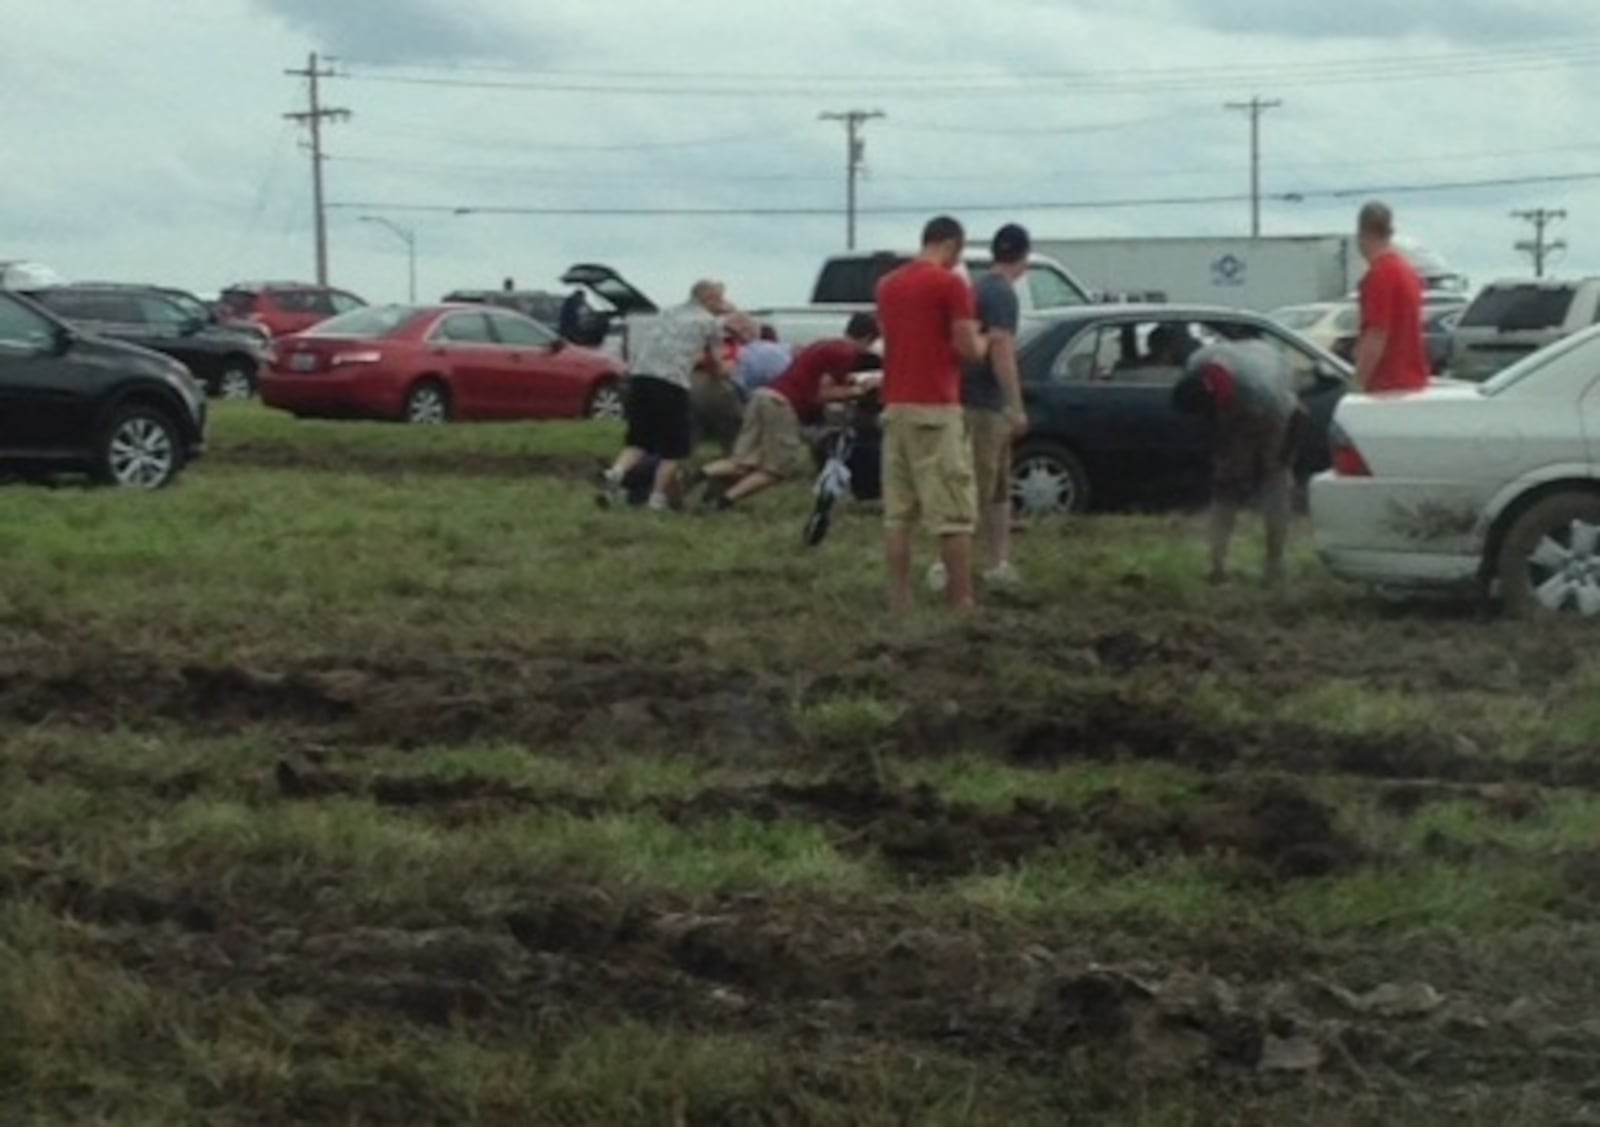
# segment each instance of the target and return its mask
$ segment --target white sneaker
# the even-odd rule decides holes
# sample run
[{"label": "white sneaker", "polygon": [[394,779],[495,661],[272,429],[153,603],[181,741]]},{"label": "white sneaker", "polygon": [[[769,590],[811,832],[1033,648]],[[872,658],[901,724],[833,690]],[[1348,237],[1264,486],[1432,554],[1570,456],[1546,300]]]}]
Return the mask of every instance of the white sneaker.
[{"label": "white sneaker", "polygon": [[937,593],[943,593],[948,585],[948,572],[942,561],[935,561],[928,569],[926,576],[926,583],[930,591]]},{"label": "white sneaker", "polygon": [[672,508],[670,500],[665,494],[653,493],[650,497],[648,503],[648,510],[655,512],[670,512]]},{"label": "white sneaker", "polygon": [[997,566],[983,573],[983,581],[988,585],[1000,587],[1014,587],[1020,584],[1021,578],[1015,566],[1008,561]]}]

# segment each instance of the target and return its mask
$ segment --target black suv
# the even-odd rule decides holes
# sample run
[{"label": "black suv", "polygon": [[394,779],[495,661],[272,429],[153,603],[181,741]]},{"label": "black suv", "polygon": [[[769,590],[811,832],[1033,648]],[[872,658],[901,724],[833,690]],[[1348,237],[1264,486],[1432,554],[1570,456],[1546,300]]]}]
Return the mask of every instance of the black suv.
[{"label": "black suv", "polygon": [[264,360],[266,344],[260,333],[217,324],[211,312],[196,299],[162,287],[97,283],[77,283],[25,291],[27,296],[86,333],[119,340],[161,352],[184,363],[210,395],[231,399],[247,399],[254,393],[259,369]]},{"label": "black suv", "polygon": [[124,343],[84,335],[25,298],[0,291],[0,471],[28,477],[62,472],[89,473],[110,484],[151,489],[169,484],[203,449],[206,424],[206,399],[186,369],[171,358]]}]

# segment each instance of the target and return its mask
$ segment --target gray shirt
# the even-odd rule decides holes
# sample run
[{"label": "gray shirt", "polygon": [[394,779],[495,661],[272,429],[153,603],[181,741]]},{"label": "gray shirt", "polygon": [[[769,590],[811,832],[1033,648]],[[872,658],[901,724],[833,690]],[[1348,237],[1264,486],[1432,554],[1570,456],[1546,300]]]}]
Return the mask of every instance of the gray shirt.
[{"label": "gray shirt", "polygon": [[[984,274],[974,284],[975,301],[980,330],[995,330],[1016,334],[1020,319],[1020,303],[1013,283],[999,273],[991,271]],[[1005,392],[990,360],[986,360],[980,365],[970,365],[964,370],[962,396],[964,407],[1002,412],[1008,406]]]},{"label": "gray shirt", "polygon": [[693,372],[707,353],[718,355],[722,345],[722,329],[720,320],[699,304],[688,303],[661,311],[654,317],[642,318],[629,324],[631,340],[630,375],[657,378],[686,389],[690,387]]},{"label": "gray shirt", "polygon": [[1188,361],[1188,371],[1194,375],[1211,366],[1220,367],[1230,376],[1233,387],[1232,402],[1222,409],[1227,412],[1266,414],[1285,419],[1294,413],[1298,405],[1293,374],[1283,354],[1272,345],[1259,340],[1217,342],[1199,349]]}]

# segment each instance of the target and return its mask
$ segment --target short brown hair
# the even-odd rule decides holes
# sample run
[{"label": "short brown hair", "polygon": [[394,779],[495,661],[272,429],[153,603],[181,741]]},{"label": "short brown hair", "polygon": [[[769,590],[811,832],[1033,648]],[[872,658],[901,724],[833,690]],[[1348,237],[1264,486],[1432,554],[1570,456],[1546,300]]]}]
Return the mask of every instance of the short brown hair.
[{"label": "short brown hair", "polygon": [[1364,205],[1359,213],[1358,228],[1360,233],[1386,239],[1392,237],[1394,229],[1393,214],[1390,206],[1378,201],[1371,201]]}]

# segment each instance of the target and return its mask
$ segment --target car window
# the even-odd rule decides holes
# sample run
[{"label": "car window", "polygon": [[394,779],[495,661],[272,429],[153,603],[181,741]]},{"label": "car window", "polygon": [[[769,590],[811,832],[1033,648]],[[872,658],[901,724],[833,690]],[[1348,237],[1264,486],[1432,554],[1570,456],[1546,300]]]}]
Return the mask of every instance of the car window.
[{"label": "car window", "polygon": [[64,319],[71,320],[84,319],[83,304],[80,295],[72,291],[63,289],[52,289],[29,293],[32,299]]},{"label": "car window", "polygon": [[328,296],[332,309],[337,313],[343,314],[364,307],[366,303],[353,295],[342,291],[331,291]]},{"label": "car window", "polygon": [[212,320],[212,313],[205,303],[193,296],[186,293],[168,291],[163,294],[166,299],[180,308],[185,316],[193,320],[208,321]]},{"label": "car window", "polygon": [[489,344],[496,343],[486,315],[478,313],[459,313],[446,316],[435,329],[432,335],[433,339],[455,343],[470,343]]},{"label": "car window", "polygon": [[273,302],[281,312],[296,315],[331,315],[334,311],[332,304],[325,293],[312,290],[283,290],[274,292],[271,296]]},{"label": "car window", "polygon": [[88,292],[80,295],[81,319],[115,325],[143,325],[146,319],[140,305],[131,295],[111,292]]},{"label": "car window", "polygon": [[813,304],[864,304],[874,302],[878,281],[908,260],[902,256],[888,254],[834,259],[825,263],[813,292]]},{"label": "car window", "polygon": [[1285,327],[1297,331],[1306,330],[1316,325],[1323,315],[1323,311],[1315,307],[1290,307],[1274,311],[1269,315],[1272,320]]},{"label": "car window", "polygon": [[182,327],[192,319],[176,302],[162,296],[153,294],[140,294],[135,298],[134,303],[140,311],[142,321],[155,326],[164,327]]},{"label": "car window", "polygon": [[1055,269],[1048,266],[1031,265],[1026,274],[1033,309],[1040,310],[1081,306],[1087,302],[1085,296]]},{"label": "car window", "polygon": [[48,346],[54,341],[55,326],[46,318],[12,298],[0,294],[0,345],[31,350]]},{"label": "car window", "polygon": [[1491,287],[1484,290],[1468,307],[1459,323],[1462,328],[1492,328],[1504,331],[1534,331],[1557,328],[1564,324],[1576,295],[1575,286],[1543,286],[1531,284]]},{"label": "car window", "polygon": [[1200,342],[1192,327],[1180,322],[1145,321],[1103,324],[1081,334],[1058,356],[1052,371],[1052,381],[1127,386],[1172,387],[1181,378],[1183,362]]},{"label": "car window", "polygon": [[547,348],[557,340],[556,334],[526,317],[496,313],[490,315],[493,330],[500,342],[506,345]]},{"label": "car window", "polygon": [[221,296],[219,303],[228,314],[235,317],[245,317],[255,312],[257,305],[257,295],[246,291],[225,291]]}]

